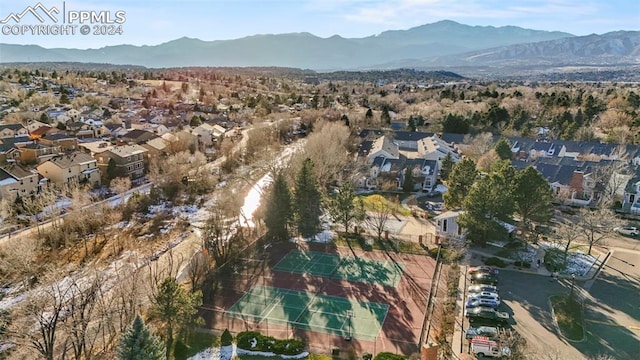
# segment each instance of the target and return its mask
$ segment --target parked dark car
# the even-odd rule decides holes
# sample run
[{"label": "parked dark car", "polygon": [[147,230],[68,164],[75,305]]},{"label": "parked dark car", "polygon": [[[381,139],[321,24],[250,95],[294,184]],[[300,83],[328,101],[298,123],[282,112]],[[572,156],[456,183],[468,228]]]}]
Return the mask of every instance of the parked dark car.
[{"label": "parked dark car", "polygon": [[484,292],[498,293],[498,289],[496,286],[490,285],[479,284],[475,285],[472,285],[468,287],[467,292],[470,294]]},{"label": "parked dark car", "polygon": [[472,284],[477,284],[494,285],[494,286],[498,284],[498,278],[488,273],[477,272],[473,274],[472,274],[470,278]]},{"label": "parked dark car", "polygon": [[499,270],[489,266],[473,266],[475,267],[470,267],[467,272],[471,275],[477,273],[486,273],[494,276],[498,276],[499,274]]},{"label": "parked dark car", "polygon": [[508,313],[504,312],[500,312],[492,308],[488,307],[476,307],[467,309],[465,315],[468,319],[470,323],[480,323],[499,324],[503,325],[508,324],[510,317]]}]

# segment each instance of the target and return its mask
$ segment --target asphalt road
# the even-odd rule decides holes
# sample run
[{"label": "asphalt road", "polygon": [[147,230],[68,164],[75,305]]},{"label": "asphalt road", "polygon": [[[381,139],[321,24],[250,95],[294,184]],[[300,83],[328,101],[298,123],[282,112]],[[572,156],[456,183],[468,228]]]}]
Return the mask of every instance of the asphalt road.
[{"label": "asphalt road", "polygon": [[607,353],[618,359],[640,359],[640,252],[622,250],[618,249],[611,255],[602,271],[593,282],[587,282],[584,286],[588,288],[588,295],[585,302],[585,325],[587,333],[587,340],[577,346],[583,353],[590,354]]},{"label": "asphalt road", "polygon": [[537,354],[566,359],[583,359],[600,354],[610,355],[617,359],[640,359],[640,308],[638,300],[640,299],[640,252],[620,250],[616,250],[595,280],[576,284],[575,291],[581,293],[585,298],[585,323],[586,335],[584,340],[579,342],[570,342],[559,336],[550,311],[549,296],[571,292],[571,282],[567,280],[553,281],[539,275],[522,273],[504,270],[500,275],[500,294],[503,301],[502,310],[507,311],[512,315],[514,323],[513,328],[526,338],[528,343]]}]

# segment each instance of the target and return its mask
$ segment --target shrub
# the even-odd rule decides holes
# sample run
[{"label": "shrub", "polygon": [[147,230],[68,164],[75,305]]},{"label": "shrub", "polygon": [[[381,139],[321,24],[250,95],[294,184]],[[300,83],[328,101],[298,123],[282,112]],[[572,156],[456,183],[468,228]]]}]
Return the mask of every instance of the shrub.
[{"label": "shrub", "polygon": [[556,271],[564,269],[564,254],[562,250],[556,249],[548,249],[545,254],[544,259],[544,264],[549,271]]},{"label": "shrub", "polygon": [[[286,339],[280,340],[270,336],[265,336],[253,331],[248,331],[239,333],[236,338],[238,348],[246,350],[257,351],[272,352],[279,355],[296,355],[302,353],[306,345],[303,340],[295,339]],[[254,338],[257,340],[256,346],[252,347],[251,343]]]},{"label": "shrub", "polygon": [[521,261],[519,260],[514,262],[514,265],[518,267],[530,268],[531,267],[531,263],[526,261]]},{"label": "shrub", "polygon": [[494,257],[492,257],[485,260],[484,263],[489,266],[501,267],[505,267],[506,265],[506,263],[502,260],[500,258]]},{"label": "shrub", "polygon": [[[461,258],[462,254],[453,249],[446,248],[445,246],[441,248],[440,258],[443,262],[450,263],[455,262]],[[436,260],[438,252],[438,247],[436,247],[427,249],[429,255]]]},{"label": "shrub", "polygon": [[382,353],[378,353],[375,357],[374,360],[403,360],[407,359],[405,356],[392,353],[388,352],[380,352]]},{"label": "shrub", "polygon": [[[328,355],[320,354],[309,354],[309,357],[308,355],[307,360],[332,360],[332,357]],[[372,359],[367,359],[370,360]]]},{"label": "shrub", "polygon": [[[245,332],[238,333],[236,337],[237,345],[240,348],[248,350],[258,350],[256,349],[260,342],[261,335],[259,332],[247,331]],[[252,348],[251,346],[251,342],[253,338],[257,338],[255,339],[258,340],[258,344],[256,347]]]},{"label": "shrub", "polygon": [[232,345],[233,338],[231,334],[228,329],[225,329],[221,336],[221,346],[227,346]]}]

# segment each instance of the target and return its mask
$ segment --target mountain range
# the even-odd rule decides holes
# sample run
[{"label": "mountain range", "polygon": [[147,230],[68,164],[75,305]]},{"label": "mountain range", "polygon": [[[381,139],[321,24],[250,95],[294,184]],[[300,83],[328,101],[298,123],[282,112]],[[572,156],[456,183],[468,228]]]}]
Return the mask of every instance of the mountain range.
[{"label": "mountain range", "polygon": [[319,70],[380,69],[404,67],[413,68],[445,68],[455,66],[471,67],[476,66],[550,66],[580,64],[603,65],[640,64],[640,31],[619,31],[601,35],[575,36],[569,33],[534,30],[511,26],[498,27],[488,26],[470,26],[446,20],[405,30],[386,31],[376,35],[360,38],[344,38],[337,35],[327,38],[318,37],[308,33],[295,33],[268,35],[257,35],[231,40],[204,41],[185,37],[153,46],[118,45],[86,50],[59,48],[46,49],[36,45],[0,44],[0,62],[85,62],[136,65],[155,68],[197,66],[230,66],[237,67],[260,66],[275,66]]}]

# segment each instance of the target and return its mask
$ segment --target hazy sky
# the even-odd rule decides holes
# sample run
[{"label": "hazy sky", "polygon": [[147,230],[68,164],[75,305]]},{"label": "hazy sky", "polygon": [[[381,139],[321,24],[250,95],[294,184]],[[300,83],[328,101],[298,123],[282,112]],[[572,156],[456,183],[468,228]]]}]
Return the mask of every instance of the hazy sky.
[{"label": "hazy sky", "polygon": [[[122,25],[123,35],[81,35],[77,27],[75,35],[41,35],[5,34],[11,32],[29,31],[18,28],[24,25],[42,24],[31,14],[27,14],[17,23],[12,19],[1,25],[0,43],[35,44],[47,47],[94,48],[117,44],[154,45],[185,36],[207,40],[232,39],[251,35],[296,32],[308,32],[325,38],[336,34],[346,37],[363,37],[394,29],[403,29],[447,19],[470,25],[493,26],[513,25],[532,29],[565,31],[576,35],[599,34],[617,30],[640,30],[640,0],[375,0],[247,0],[125,1],[121,0],[85,1],[68,0],[64,2],[41,0],[46,10],[55,7],[59,10],[57,23],[45,18],[45,25],[60,25],[63,12],[68,14],[68,10],[106,11],[113,20],[116,11],[124,11],[126,19]],[[35,6],[39,1],[3,0],[0,9],[0,21],[13,13],[19,14],[28,6]]]}]

